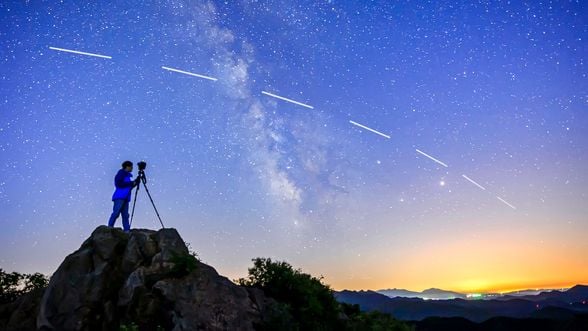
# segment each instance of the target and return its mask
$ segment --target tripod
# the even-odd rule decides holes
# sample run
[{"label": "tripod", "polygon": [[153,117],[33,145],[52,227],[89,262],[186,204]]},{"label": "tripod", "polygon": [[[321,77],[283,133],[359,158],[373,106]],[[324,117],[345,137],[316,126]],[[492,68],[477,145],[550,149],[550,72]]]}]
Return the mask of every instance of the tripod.
[{"label": "tripod", "polygon": [[157,209],[151,196],[147,186],[146,183],[147,181],[146,176],[144,170],[139,170],[138,177],[140,180],[139,184],[137,185],[133,204],[130,225],[132,225],[132,221],[134,216],[135,207],[139,190],[142,182],[145,189],[154,209],[162,227],[163,228],[165,228],[162,221]]}]

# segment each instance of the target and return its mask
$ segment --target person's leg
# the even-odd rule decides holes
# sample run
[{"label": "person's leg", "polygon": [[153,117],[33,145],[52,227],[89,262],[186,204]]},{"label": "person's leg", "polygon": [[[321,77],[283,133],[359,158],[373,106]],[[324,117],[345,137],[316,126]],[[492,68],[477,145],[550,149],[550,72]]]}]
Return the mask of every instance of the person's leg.
[{"label": "person's leg", "polygon": [[129,209],[129,202],[125,200],[124,201],[124,202],[121,209],[122,220],[123,226],[123,230],[127,232],[130,231],[129,216],[128,207]]},{"label": "person's leg", "polygon": [[109,227],[113,227],[115,223],[116,220],[120,214],[123,206],[123,202],[127,202],[124,200],[123,200],[118,199],[113,201],[113,211],[110,217],[108,224]]}]

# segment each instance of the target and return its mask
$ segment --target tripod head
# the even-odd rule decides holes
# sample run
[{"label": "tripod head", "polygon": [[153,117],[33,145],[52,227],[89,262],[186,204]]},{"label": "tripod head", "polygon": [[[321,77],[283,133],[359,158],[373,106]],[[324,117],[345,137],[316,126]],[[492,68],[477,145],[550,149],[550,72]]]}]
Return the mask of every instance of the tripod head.
[{"label": "tripod head", "polygon": [[147,182],[145,171],[147,164],[145,161],[141,161],[137,163],[137,165],[139,170],[138,173],[138,179],[139,177],[144,184]]}]

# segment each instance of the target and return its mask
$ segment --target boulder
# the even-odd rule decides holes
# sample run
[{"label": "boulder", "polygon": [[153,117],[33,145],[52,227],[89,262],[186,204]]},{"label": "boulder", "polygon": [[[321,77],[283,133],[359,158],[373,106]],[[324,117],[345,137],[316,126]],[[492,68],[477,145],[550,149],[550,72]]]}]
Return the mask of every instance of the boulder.
[{"label": "boulder", "polygon": [[37,328],[41,330],[119,330],[121,326],[136,327],[140,330],[252,330],[261,322],[261,311],[268,300],[261,292],[253,292],[237,285],[217,273],[214,268],[200,262],[190,253],[183,240],[175,229],[150,230],[134,229],[126,233],[119,229],[99,226],[78,250],[67,257],[52,276],[39,305],[39,312],[36,320]]}]

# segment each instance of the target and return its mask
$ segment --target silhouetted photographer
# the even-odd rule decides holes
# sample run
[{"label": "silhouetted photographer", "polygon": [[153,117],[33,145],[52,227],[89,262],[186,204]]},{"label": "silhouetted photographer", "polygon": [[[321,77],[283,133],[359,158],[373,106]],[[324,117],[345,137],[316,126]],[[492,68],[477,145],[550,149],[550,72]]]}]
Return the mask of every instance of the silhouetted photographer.
[{"label": "silhouetted photographer", "polygon": [[[146,184],[147,182],[145,171],[147,165],[145,161],[141,161],[137,163],[139,170],[136,180],[131,180],[132,176],[131,172],[133,168],[132,162],[126,160],[122,165],[123,168],[118,172],[115,178],[115,185],[116,189],[112,197],[114,204],[113,211],[108,226],[113,227],[115,222],[119,215],[122,215],[123,223],[123,228],[125,232],[130,231],[134,214],[138,194],[141,184],[142,183],[160,222],[162,228],[165,228]],[[133,187],[136,187],[135,197],[134,199],[131,217],[129,222],[128,206],[130,201]]]},{"label": "silhouetted photographer", "polygon": [[122,168],[118,171],[114,179],[115,190],[112,197],[113,205],[113,211],[108,222],[108,227],[113,227],[118,217],[122,215],[123,230],[126,232],[130,231],[129,214],[129,203],[131,198],[132,188],[140,184],[140,177],[134,180],[132,178],[133,163],[130,161],[124,161],[122,164]]}]

